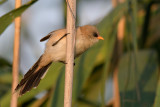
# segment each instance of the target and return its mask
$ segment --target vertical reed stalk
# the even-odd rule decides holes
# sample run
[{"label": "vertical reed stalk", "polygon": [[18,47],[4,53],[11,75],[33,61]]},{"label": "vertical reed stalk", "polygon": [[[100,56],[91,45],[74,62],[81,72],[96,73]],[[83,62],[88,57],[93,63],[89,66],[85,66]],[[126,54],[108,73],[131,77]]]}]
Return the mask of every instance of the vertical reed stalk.
[{"label": "vertical reed stalk", "polygon": [[[118,54],[115,55],[117,55],[115,64],[116,64],[114,68],[113,76],[114,90],[114,107],[120,107],[120,97],[119,93],[118,78],[118,65],[120,57],[122,53],[123,49],[122,41],[124,37],[125,23],[125,19],[126,18],[122,17],[119,22],[118,25],[117,37],[117,41],[116,41],[117,43],[115,44],[115,48],[114,52]],[[118,2],[121,3],[119,2],[124,2],[124,0],[112,0],[112,3],[115,8],[118,4]]]},{"label": "vertical reed stalk", "polygon": [[66,56],[66,61],[67,65],[66,63],[65,74],[65,83],[64,98],[64,107],[71,107],[72,103],[72,94],[73,78],[73,73],[74,57],[75,43],[76,29],[75,25],[76,19],[76,0],[66,0],[67,4],[67,33],[69,33],[69,35],[67,37],[67,45],[66,49],[67,47]]},{"label": "vertical reed stalk", "polygon": [[[20,40],[20,28],[21,18],[19,17],[15,19],[15,28],[14,41],[13,56],[13,60],[12,75],[12,79],[13,77],[12,84],[12,92],[11,101],[11,105],[9,106],[13,107],[17,107],[17,101],[18,97],[17,93],[14,93],[14,88],[15,90],[17,83],[18,85],[18,80],[19,64],[19,58],[20,54],[19,56]],[[15,8],[17,8],[21,6],[21,0],[16,0],[15,3]]]}]

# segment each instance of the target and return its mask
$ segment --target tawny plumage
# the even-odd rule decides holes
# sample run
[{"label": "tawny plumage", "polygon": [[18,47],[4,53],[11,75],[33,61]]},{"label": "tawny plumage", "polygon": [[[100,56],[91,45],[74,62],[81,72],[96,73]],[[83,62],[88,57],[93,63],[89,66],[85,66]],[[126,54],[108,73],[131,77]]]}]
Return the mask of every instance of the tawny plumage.
[{"label": "tawny plumage", "polygon": [[[24,76],[24,77],[17,86],[15,90],[15,91],[19,90],[19,95],[21,95],[25,93],[35,87],[37,87],[40,81],[44,75],[51,64],[53,62],[60,62],[67,63],[65,62],[66,56],[66,36],[68,36],[71,34],[67,33],[66,29],[60,29],[50,33],[46,36],[40,40],[42,42],[46,40],[48,40],[46,44],[46,47],[44,53],[38,60],[29,70]],[[103,39],[99,34],[97,28],[93,26],[89,25],[84,25],[86,26],[78,27],[77,30],[76,38],[75,51],[75,58],[82,54],[84,52],[93,45],[98,42],[99,39]]]}]

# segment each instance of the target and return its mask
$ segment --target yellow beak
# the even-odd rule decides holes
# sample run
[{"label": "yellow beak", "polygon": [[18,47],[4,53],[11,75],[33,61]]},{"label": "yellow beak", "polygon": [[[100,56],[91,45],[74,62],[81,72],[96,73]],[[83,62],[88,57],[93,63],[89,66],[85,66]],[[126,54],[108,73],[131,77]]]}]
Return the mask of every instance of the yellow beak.
[{"label": "yellow beak", "polygon": [[100,36],[96,37],[101,40],[104,40],[104,38]]}]

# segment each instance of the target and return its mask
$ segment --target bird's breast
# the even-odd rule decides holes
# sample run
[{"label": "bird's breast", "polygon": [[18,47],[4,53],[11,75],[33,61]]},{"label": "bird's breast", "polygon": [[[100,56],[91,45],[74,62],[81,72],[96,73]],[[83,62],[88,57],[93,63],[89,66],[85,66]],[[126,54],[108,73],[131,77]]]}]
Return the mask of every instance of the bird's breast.
[{"label": "bird's breast", "polygon": [[76,44],[75,51],[76,49],[75,53],[75,57],[77,57],[87,50],[90,46],[90,44],[88,44],[88,43],[85,39],[81,38],[83,39],[78,39],[76,40]]}]

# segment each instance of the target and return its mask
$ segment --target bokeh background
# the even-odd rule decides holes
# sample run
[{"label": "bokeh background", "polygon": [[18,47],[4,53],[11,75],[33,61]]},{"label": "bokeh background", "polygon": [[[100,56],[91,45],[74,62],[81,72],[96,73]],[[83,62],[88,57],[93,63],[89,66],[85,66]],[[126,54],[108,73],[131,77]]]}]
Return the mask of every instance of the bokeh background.
[{"label": "bokeh background", "polygon": [[[74,76],[73,91],[72,106],[75,107],[139,107],[159,107],[160,103],[160,81],[159,77],[160,65],[160,0],[77,0],[77,26],[82,26],[88,24],[96,25],[101,35],[106,40],[100,41],[76,60],[76,65],[74,68]],[[50,32],[57,29],[65,28],[66,24],[66,0],[31,0],[36,2],[28,7],[22,14],[21,31],[20,70],[19,81],[27,71],[36,61],[43,52],[45,47],[45,42],[40,42],[39,40]],[[49,70],[48,74],[46,76],[40,83],[38,87],[20,97],[18,101],[18,106],[31,107],[63,107],[64,77],[64,65],[60,63],[53,63]],[[4,107],[8,107],[10,104],[11,93],[12,75],[13,47],[14,31],[14,23],[11,23],[4,31],[0,30],[0,32],[4,32],[0,36],[0,106]],[[13,20],[18,12],[15,10],[11,16],[5,14],[13,10],[15,4],[14,0],[1,0],[5,3],[0,4],[0,29],[4,28],[6,21]],[[22,0],[22,4],[26,4],[30,0]],[[13,19],[9,19],[9,17],[13,17]],[[4,16],[6,20],[3,19]]]}]

